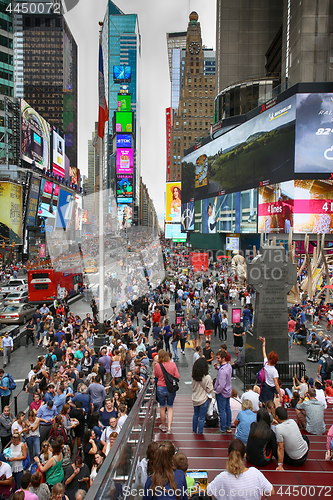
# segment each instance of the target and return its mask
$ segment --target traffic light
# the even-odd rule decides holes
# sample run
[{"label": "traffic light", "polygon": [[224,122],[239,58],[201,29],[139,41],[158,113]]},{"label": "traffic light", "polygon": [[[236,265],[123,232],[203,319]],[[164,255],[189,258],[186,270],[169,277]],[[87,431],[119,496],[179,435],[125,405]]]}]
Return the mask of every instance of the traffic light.
[{"label": "traffic light", "polygon": [[15,242],[12,242],[12,248],[16,247],[15,246]]},{"label": "traffic light", "polygon": [[2,248],[5,248],[5,242],[3,240],[2,244]]}]

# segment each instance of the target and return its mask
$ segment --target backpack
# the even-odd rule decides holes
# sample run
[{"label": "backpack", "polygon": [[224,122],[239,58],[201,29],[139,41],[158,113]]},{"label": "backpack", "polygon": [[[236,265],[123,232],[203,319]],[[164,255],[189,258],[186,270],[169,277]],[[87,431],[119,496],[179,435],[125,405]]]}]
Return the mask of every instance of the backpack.
[{"label": "backpack", "polygon": [[4,375],[7,376],[9,381],[8,387],[11,391],[16,389],[17,385],[14,380],[12,376],[8,373]]},{"label": "backpack", "polygon": [[330,374],[333,370],[333,358],[330,356],[329,356],[325,359],[324,368],[325,373]]},{"label": "backpack", "polygon": [[256,377],[256,384],[260,384],[260,388],[262,388],[263,384],[265,381],[266,376],[265,374],[264,365],[261,369],[261,370],[257,372]]},{"label": "backpack", "polygon": [[199,327],[197,322],[193,322],[191,325],[191,332],[196,333],[199,331]]},{"label": "backpack", "polygon": [[53,362],[52,355],[50,354],[48,354],[45,359],[45,363],[46,367],[51,368],[49,369],[53,368]]}]

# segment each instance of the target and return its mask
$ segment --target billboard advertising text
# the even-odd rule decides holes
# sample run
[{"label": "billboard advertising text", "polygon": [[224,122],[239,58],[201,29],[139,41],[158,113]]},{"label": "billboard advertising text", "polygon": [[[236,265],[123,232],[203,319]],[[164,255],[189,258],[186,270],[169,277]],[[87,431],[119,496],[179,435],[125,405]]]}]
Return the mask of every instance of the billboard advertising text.
[{"label": "billboard advertising text", "polygon": [[294,167],[295,121],[296,97],[292,96],[274,107],[241,124],[183,158],[182,163],[182,180],[183,202],[211,197],[224,192],[240,191],[257,187],[262,183],[271,183],[292,178]]},{"label": "billboard advertising text", "polygon": [[118,219],[119,229],[125,229],[131,227],[132,223],[133,209],[132,205],[125,203],[120,203],[122,204],[118,204]]},{"label": "billboard advertising text", "polygon": [[132,203],[133,201],[133,176],[120,175],[118,176],[117,177],[117,202],[124,203]]},{"label": "billboard advertising text", "polygon": [[293,225],[294,197],[294,180],[272,185],[264,186],[259,188],[258,226],[258,231],[266,233],[289,233]]},{"label": "billboard advertising text", "polygon": [[22,189],[20,185],[7,182],[0,182],[0,239],[10,243],[14,242],[18,244],[22,244]]},{"label": "billboard advertising text", "polygon": [[117,142],[117,148],[131,148],[132,146],[132,136],[129,134],[117,134],[116,138]]},{"label": "billboard advertising text", "polygon": [[132,127],[133,113],[131,112],[116,112],[116,132],[125,133],[132,133]]},{"label": "billboard advertising text", "polygon": [[61,177],[65,177],[65,140],[60,136],[59,131],[57,131],[55,127],[53,127],[52,134],[53,155],[52,158],[52,166],[53,172]]},{"label": "billboard advertising text", "polygon": [[34,162],[42,168],[50,169],[50,125],[25,101],[21,98],[21,137],[22,141],[21,148],[22,158],[26,161],[31,164]]},{"label": "billboard advertising text", "polygon": [[40,179],[32,178],[31,182],[30,191],[27,209],[26,224],[27,227],[34,226],[36,225],[36,218],[37,212],[40,187],[41,182]]},{"label": "billboard advertising text", "polygon": [[189,203],[182,204],[181,207],[181,231],[183,232],[190,231],[194,231],[194,221],[195,215],[194,202],[187,202]]},{"label": "billboard advertising text", "polygon": [[181,182],[167,182],[166,185],[166,219],[165,217],[166,222],[181,222]]},{"label": "billboard advertising text", "polygon": [[317,174],[322,173],[331,174],[333,171],[333,124],[332,120],[333,110],[333,93],[314,93],[312,94],[297,94],[296,99],[296,123],[295,146],[295,173],[312,173]]},{"label": "billboard advertising text", "polygon": [[117,150],[117,174],[122,174],[133,175],[133,149],[131,148],[120,148],[118,149]]},{"label": "billboard advertising text", "polygon": [[167,179],[169,179],[170,173],[170,151],[171,131],[171,109],[173,108],[167,108],[166,111],[166,142],[167,162]]}]

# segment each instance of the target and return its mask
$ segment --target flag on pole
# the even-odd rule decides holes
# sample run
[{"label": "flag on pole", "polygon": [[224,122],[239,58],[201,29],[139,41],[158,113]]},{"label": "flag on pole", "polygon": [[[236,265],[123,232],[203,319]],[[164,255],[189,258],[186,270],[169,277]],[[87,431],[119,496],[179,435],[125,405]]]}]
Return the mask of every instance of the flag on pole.
[{"label": "flag on pole", "polygon": [[99,105],[98,128],[98,135],[102,140],[104,137],[105,122],[109,121],[109,116],[107,103],[105,95],[104,77],[103,62],[103,56],[101,40],[100,38],[99,49],[99,76],[98,80],[99,90]]}]

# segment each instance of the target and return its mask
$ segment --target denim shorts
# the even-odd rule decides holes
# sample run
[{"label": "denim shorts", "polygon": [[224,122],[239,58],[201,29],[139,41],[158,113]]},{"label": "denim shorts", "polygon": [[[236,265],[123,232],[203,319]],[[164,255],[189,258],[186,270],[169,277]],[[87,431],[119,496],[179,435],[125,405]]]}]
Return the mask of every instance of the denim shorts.
[{"label": "denim shorts", "polygon": [[170,393],[165,386],[158,386],[157,389],[157,398],[159,403],[162,408],[166,406],[170,408],[173,406],[174,398],[175,400],[176,393]]}]

